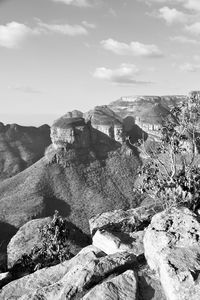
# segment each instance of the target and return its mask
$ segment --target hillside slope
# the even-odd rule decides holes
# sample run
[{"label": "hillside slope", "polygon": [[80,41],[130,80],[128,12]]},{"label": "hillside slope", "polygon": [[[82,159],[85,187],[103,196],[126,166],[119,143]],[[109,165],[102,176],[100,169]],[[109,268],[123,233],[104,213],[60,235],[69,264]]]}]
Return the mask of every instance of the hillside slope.
[{"label": "hillside slope", "polygon": [[50,129],[48,125],[44,125],[38,128],[34,127],[25,127],[17,125],[18,124],[6,125],[0,122],[0,180],[2,180],[12,176],[20,172],[40,159],[44,154],[46,147],[48,147],[51,142],[50,135]]},{"label": "hillside slope", "polygon": [[[119,208],[127,208],[136,206],[133,193],[133,189],[137,167],[140,162],[133,156],[122,154],[123,147],[100,132],[101,142],[94,148],[90,150],[86,159],[79,155],[77,151],[70,150],[65,153],[56,153],[58,159],[54,160],[54,156],[43,158],[22,172],[11,178],[0,183],[0,221],[13,226],[17,228],[29,220],[35,218],[52,215],[55,209],[59,210],[61,214],[69,219],[73,223],[85,232],[88,232],[88,219],[95,214],[106,211]],[[99,159],[98,151],[101,152],[103,142],[107,144],[106,157]]]}]

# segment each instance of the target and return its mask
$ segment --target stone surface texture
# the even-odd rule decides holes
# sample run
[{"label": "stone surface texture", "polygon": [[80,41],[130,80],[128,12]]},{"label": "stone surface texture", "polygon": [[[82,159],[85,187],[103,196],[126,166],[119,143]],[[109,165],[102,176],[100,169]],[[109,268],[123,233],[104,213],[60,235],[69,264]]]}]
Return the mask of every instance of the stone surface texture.
[{"label": "stone surface texture", "polygon": [[93,236],[93,245],[99,248],[107,254],[112,254],[117,252],[130,251],[136,255],[140,255],[144,253],[143,242],[144,228],[147,227],[150,222],[151,218],[154,213],[152,210],[141,207],[140,208],[132,209],[126,211],[122,210],[117,210],[100,214],[90,219],[90,229]]},{"label": "stone surface texture", "polygon": [[172,300],[195,300],[200,299],[200,259],[199,261],[200,253],[200,228],[199,217],[187,209],[183,208],[181,209],[173,209],[170,211],[166,211],[156,214],[152,219],[151,223],[145,232],[144,243],[145,254],[148,264],[152,270],[155,270],[162,284],[167,299]]},{"label": "stone surface texture", "polygon": [[96,299],[101,300],[126,300],[130,299],[135,300],[137,299],[137,279],[134,272],[135,271],[129,270],[122,274],[115,277],[111,279],[109,279],[98,285],[82,298],[82,300],[92,300]]}]

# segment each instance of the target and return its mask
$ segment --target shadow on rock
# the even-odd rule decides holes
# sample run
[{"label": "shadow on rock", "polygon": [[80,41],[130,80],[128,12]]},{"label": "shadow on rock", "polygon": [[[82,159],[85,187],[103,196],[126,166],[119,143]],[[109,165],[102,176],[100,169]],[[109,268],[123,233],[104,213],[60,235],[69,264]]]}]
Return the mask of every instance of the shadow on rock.
[{"label": "shadow on rock", "polygon": [[7,246],[10,240],[15,234],[17,232],[17,228],[9,224],[4,222],[0,222],[0,272],[5,272],[7,268]]}]

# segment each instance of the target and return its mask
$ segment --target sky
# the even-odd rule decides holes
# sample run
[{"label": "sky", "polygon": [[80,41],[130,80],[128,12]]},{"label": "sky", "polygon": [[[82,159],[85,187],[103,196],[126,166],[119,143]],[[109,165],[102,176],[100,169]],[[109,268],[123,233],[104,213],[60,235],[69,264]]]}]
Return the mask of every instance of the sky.
[{"label": "sky", "polygon": [[44,123],[51,124],[53,120],[69,111],[76,109],[84,112],[98,105],[102,105],[118,99],[122,96],[137,95],[155,95],[186,94],[191,90],[200,89],[200,0],[0,0],[0,112],[0,121],[7,123],[14,123],[38,126]]}]

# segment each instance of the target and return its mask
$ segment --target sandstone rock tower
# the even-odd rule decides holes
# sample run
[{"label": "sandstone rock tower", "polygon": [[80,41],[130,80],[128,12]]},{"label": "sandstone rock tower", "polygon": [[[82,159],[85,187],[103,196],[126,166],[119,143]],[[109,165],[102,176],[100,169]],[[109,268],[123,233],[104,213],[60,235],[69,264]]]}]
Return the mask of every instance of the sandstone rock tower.
[{"label": "sandstone rock tower", "polygon": [[111,138],[116,140],[118,142],[122,143],[124,139],[124,136],[123,123],[121,118],[107,106],[97,106],[92,110],[85,114],[85,117],[86,121],[90,121],[93,128],[94,128],[102,132],[107,135]]},{"label": "sandstone rock tower", "polygon": [[73,147],[73,149],[87,148],[89,147],[91,142],[90,137],[90,125],[86,123],[81,112],[77,111],[72,111],[74,112],[69,112],[54,122],[51,128],[51,136],[53,147],[56,149],[65,149],[65,150],[69,149]]}]

